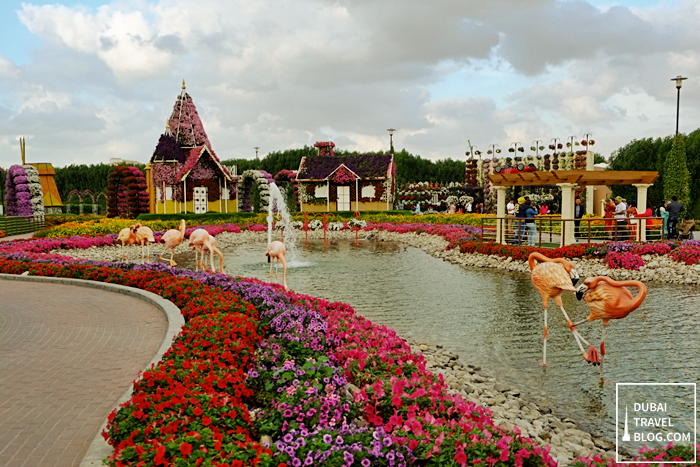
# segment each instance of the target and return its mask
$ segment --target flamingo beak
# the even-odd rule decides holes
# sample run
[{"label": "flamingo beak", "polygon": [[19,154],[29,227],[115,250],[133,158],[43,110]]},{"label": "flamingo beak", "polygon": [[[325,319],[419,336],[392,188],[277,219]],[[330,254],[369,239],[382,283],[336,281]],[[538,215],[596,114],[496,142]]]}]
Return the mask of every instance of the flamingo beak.
[{"label": "flamingo beak", "polygon": [[575,269],[572,269],[570,276],[572,281],[572,285],[576,285],[580,278],[579,274],[577,273]]},{"label": "flamingo beak", "polygon": [[580,286],[576,288],[576,296],[578,300],[581,300],[588,288],[589,287],[584,284],[581,284]]}]

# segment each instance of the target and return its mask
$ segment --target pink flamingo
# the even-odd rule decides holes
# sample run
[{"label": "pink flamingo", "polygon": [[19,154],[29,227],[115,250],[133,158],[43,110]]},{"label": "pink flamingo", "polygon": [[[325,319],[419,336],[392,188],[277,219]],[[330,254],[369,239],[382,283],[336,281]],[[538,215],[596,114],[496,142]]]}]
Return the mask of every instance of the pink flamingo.
[{"label": "pink flamingo", "polygon": [[179,226],[179,229],[170,229],[164,233],[161,239],[165,245],[163,252],[160,256],[160,260],[163,260],[163,255],[170,249],[171,251],[170,266],[176,266],[176,263],[173,259],[174,254],[175,250],[183,241],[185,236],[186,224],[184,219],[182,219]]},{"label": "pink flamingo", "polygon": [[150,243],[155,243],[155,239],[153,233],[151,229],[138,223],[132,226],[132,230],[136,238],[136,242],[141,245],[142,259],[142,263],[144,260],[144,244],[147,248],[148,256],[150,262]]},{"label": "pink flamingo", "polygon": [[[286,253],[286,248],[282,242],[278,241],[272,241],[268,246],[267,250],[265,254],[268,258],[268,262],[270,263],[270,269],[269,278],[273,277],[272,276],[272,258],[276,258],[278,264],[281,262],[283,266],[283,285],[286,291],[287,288],[286,277],[286,271],[287,267],[286,262],[284,257]],[[275,278],[277,281],[277,269],[275,269]]]},{"label": "pink flamingo", "polygon": [[[586,319],[573,325],[577,326],[586,322],[590,322],[598,319],[602,320],[603,326],[599,357],[595,348],[589,345],[589,354],[583,357],[590,363],[601,366],[601,381],[603,376],[602,371],[605,352],[604,341],[606,329],[611,319],[623,319],[640,306],[647,294],[647,289],[643,282],[633,280],[625,281],[616,281],[604,276],[599,276],[586,279],[576,290],[577,299],[585,301],[591,312]],[[639,290],[634,298],[626,287],[628,286],[634,287]]]},{"label": "pink flamingo", "polygon": [[220,267],[221,273],[225,273],[223,267],[223,254],[216,246],[216,241],[214,237],[210,236],[206,229],[195,229],[190,235],[189,240],[189,246],[195,249],[195,268],[197,271],[199,267],[198,256],[199,251],[201,250],[201,269],[205,270],[204,261],[204,256],[208,250],[210,254],[211,270],[212,272],[216,272],[213,260],[214,252],[220,257]]},{"label": "pink flamingo", "polygon": [[[132,227],[128,227],[121,230],[117,238],[117,242],[121,243],[120,249],[121,251],[121,261],[125,260],[124,259],[124,245],[129,246],[134,244],[137,242],[136,237],[133,232]],[[128,249],[126,252],[126,258],[128,261]]]},{"label": "pink flamingo", "polygon": [[544,307],[544,332],[543,363],[546,367],[547,331],[547,315],[549,300],[553,299],[560,308],[566,319],[582,352],[583,348],[575,330],[563,306],[561,299],[561,295],[564,290],[575,292],[574,286],[578,280],[579,276],[575,269],[574,264],[563,258],[549,258],[537,252],[529,254],[528,261],[531,271],[531,279],[534,286],[541,295]]}]

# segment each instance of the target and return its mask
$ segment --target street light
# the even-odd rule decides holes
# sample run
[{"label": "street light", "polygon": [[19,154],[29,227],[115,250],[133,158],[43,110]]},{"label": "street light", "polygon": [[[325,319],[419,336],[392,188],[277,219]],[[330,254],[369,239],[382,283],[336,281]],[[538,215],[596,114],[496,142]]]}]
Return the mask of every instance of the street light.
[{"label": "street light", "polygon": [[675,81],[676,82],[677,94],[677,104],[676,127],[676,133],[674,134],[678,135],[679,131],[679,110],[680,94],[680,90],[682,86],[682,81],[688,79],[679,75],[675,78],[671,79],[671,81]]},{"label": "street light", "polygon": [[256,146],[255,148],[254,146],[254,148],[256,152],[256,160],[258,157],[258,151],[260,148]]},{"label": "street light", "polygon": [[468,145],[469,149],[465,154],[470,157],[468,158],[470,159],[474,158],[476,146],[473,146],[470,141],[469,139],[468,141]]},{"label": "street light", "polygon": [[390,136],[390,150],[392,154],[394,153],[393,140],[393,132],[396,131],[395,129],[391,128],[387,130],[389,132]]}]

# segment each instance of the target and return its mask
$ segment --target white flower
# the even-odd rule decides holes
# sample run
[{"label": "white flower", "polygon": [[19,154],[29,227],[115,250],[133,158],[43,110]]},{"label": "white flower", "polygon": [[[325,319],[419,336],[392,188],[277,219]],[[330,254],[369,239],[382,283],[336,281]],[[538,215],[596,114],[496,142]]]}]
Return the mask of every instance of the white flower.
[{"label": "white flower", "polygon": [[323,225],[321,221],[317,219],[315,219],[310,222],[309,221],[308,227],[312,230],[316,230],[320,228],[322,228]]}]

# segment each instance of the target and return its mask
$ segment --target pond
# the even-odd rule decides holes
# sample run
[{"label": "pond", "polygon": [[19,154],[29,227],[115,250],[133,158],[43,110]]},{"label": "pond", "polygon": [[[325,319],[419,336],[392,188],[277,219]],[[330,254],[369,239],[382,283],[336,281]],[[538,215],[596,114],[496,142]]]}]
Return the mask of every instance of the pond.
[{"label": "pond", "polygon": [[[616,384],[599,385],[599,368],[590,366],[584,361],[560,311],[552,301],[549,310],[548,365],[546,369],[539,366],[542,356],[543,312],[541,298],[530,282],[530,275],[496,270],[464,269],[435,258],[418,249],[397,243],[361,241],[359,246],[347,241],[329,241],[325,250],[322,241],[310,241],[306,248],[302,242],[287,272],[287,284],[297,292],[351,304],[359,313],[373,321],[394,328],[402,335],[445,345],[447,349],[459,353],[464,362],[482,366],[483,371],[513,385],[529,398],[563,416],[574,418],[581,428],[614,440]],[[696,383],[700,374],[700,321],[697,316],[700,309],[700,294],[696,286],[649,285],[648,296],[642,305],[624,320],[610,322],[606,336],[605,379],[615,383]],[[624,399],[629,405],[631,426],[634,402],[668,402],[668,413],[656,417],[673,417],[676,429],[692,429],[693,400],[685,392],[674,395],[671,387],[626,386]],[[239,246],[224,252],[226,273],[268,280],[269,266],[264,255],[264,245],[259,243]],[[563,295],[565,308],[575,322],[588,316],[588,307],[571,293]],[[597,321],[580,326],[582,335],[596,346],[600,341],[602,325]],[[182,266],[193,267],[193,253],[175,257]],[[650,442],[627,445],[631,451]],[[619,427],[624,423],[624,406]]]}]

